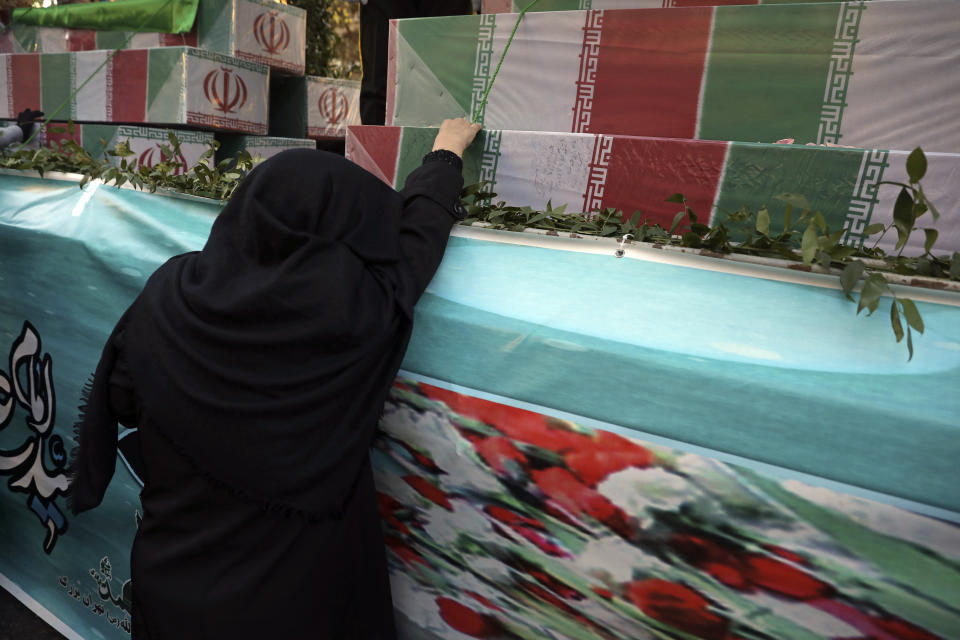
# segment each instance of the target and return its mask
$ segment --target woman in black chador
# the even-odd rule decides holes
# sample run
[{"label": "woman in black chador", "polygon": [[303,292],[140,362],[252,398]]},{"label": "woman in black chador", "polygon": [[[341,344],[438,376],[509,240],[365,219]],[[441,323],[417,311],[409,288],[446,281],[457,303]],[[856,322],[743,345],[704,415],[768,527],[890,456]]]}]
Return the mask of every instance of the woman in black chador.
[{"label": "woman in black chador", "polygon": [[136,640],[212,638],[382,639],[395,637],[386,562],[368,453],[384,400],[404,354],[411,331],[414,306],[440,263],[450,230],[463,211],[458,198],[462,184],[460,156],[480,128],[462,119],[444,121],[433,149],[399,193],[341,157],[310,150],[286,151],[253,170],[215,221],[204,250],[172,258],[152,275],[141,294],[123,315],[104,348],[78,430],[71,498],[75,514],[99,505],[114,471],[119,423],[139,427],[145,486],[141,495],[143,518],[132,550],[133,636]]}]

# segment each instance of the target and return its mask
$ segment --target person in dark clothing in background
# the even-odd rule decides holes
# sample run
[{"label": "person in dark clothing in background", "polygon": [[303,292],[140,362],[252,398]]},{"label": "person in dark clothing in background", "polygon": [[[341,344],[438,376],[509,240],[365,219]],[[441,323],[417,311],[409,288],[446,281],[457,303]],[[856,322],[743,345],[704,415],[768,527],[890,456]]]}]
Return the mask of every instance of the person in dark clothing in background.
[{"label": "person in dark clothing in background", "polygon": [[442,123],[432,151],[399,193],[344,158],[313,150],[290,150],[267,160],[251,172],[215,221],[203,251],[176,256],[159,268],[118,322],[106,344],[85,401],[71,467],[70,506],[77,514],[99,505],[115,469],[119,424],[138,427],[144,487],[141,496],[143,516],[131,553],[133,639],[228,639],[300,638],[381,640],[396,637],[386,560],[368,452],[383,405],[412,334],[413,308],[440,264],[452,225],[466,214],[460,202],[462,154],[481,127],[458,118]]},{"label": "person in dark clothing in background", "polygon": [[458,15],[468,15],[473,13],[473,0],[361,0],[360,39],[362,74],[360,101],[361,122],[365,125],[383,125],[385,121],[388,59],[389,21],[395,19]]}]

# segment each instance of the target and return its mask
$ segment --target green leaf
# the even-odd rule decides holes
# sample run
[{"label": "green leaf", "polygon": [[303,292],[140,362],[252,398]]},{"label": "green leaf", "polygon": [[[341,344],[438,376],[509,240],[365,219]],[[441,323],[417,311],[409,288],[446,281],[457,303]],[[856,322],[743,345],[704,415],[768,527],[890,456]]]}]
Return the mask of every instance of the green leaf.
[{"label": "green leaf", "polygon": [[823,250],[829,249],[837,245],[837,244],[846,232],[846,230],[842,229],[827,235],[818,237],[818,246]]},{"label": "green leaf", "polygon": [[811,208],[809,203],[803,195],[791,193],[784,193],[774,196],[774,198],[792,206],[796,207],[802,210],[807,210]]},{"label": "green leaf", "polygon": [[912,334],[909,327],[907,329],[907,343],[909,356],[907,361],[911,361],[914,353],[913,349],[912,338]]},{"label": "green leaf", "polygon": [[697,222],[697,216],[694,212],[693,210],[688,207],[686,207],[686,211],[689,217],[690,223],[692,224]]},{"label": "green leaf", "polygon": [[909,325],[920,333],[924,333],[924,324],[921,316],[914,302],[908,298],[899,298],[900,302],[903,309],[904,315]]},{"label": "green leaf", "polygon": [[869,275],[865,281],[860,293],[860,299],[858,304],[857,315],[865,308],[868,309],[868,315],[871,315],[876,309],[879,303],[880,298],[889,288],[886,278],[882,275],[874,272]]},{"label": "green leaf", "polygon": [[828,252],[834,261],[842,262],[857,252],[857,248],[848,246],[837,245]]},{"label": "green leaf", "polygon": [[939,212],[932,202],[927,199],[925,194],[921,185],[918,184],[917,187],[919,195],[929,208],[935,222],[939,220],[940,215]]},{"label": "green leaf", "polygon": [[926,228],[924,231],[926,238],[924,246],[925,251],[928,253],[930,252],[938,238],[938,232],[936,229]]},{"label": "green leaf", "polygon": [[792,205],[787,204],[785,208],[784,233],[788,232],[790,229],[791,223],[792,209]]},{"label": "green leaf", "polygon": [[825,219],[821,212],[817,211],[814,215],[812,221],[815,225],[819,227],[823,233],[828,233],[828,227]]},{"label": "green leaf", "polygon": [[672,222],[669,232],[673,236],[674,232],[679,225],[683,218],[686,214],[686,211],[679,211],[675,216]]},{"label": "green leaf", "polygon": [[801,243],[801,253],[804,264],[810,264],[813,260],[818,249],[817,234],[816,229],[812,223],[807,226],[803,235]]},{"label": "green leaf", "polygon": [[756,230],[760,233],[765,236],[769,234],[770,226],[770,213],[766,207],[762,207],[757,213]]},{"label": "green leaf", "polygon": [[960,279],[960,252],[954,252],[952,255],[948,276],[951,279]]},{"label": "green leaf", "polygon": [[922,179],[926,173],[927,169],[927,161],[924,153],[920,147],[916,147],[909,155],[906,162],[907,173],[911,182],[916,183]]},{"label": "green leaf", "polygon": [[869,224],[865,229],[864,232],[867,236],[882,232],[886,228],[884,224],[880,223]]},{"label": "green leaf", "polygon": [[703,236],[711,231],[710,227],[702,223],[694,222],[691,226],[691,231],[699,236]]},{"label": "green leaf", "polygon": [[913,200],[906,188],[902,188],[895,203],[893,215],[895,227],[908,237],[914,223],[913,210]]},{"label": "green leaf", "polygon": [[894,299],[891,304],[891,324],[898,343],[904,338],[904,332],[903,327],[899,315],[897,303],[897,299]]},{"label": "green leaf", "polygon": [[686,201],[684,195],[681,193],[674,193],[664,201],[666,202],[679,203],[685,203]]},{"label": "green leaf", "polygon": [[854,298],[850,295],[863,273],[866,265],[860,260],[856,260],[851,262],[845,267],[840,276],[840,280],[843,291],[846,297],[852,302]]}]

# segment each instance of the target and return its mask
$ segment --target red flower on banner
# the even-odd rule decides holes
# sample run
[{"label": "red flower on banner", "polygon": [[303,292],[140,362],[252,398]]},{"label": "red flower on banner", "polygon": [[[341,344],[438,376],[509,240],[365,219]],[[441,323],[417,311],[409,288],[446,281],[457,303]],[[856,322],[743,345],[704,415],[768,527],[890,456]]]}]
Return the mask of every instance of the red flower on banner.
[{"label": "red flower on banner", "polygon": [[[684,534],[674,534],[670,540],[671,547],[688,563],[701,569],[726,586],[745,592],[761,589],[795,600],[811,600],[831,596],[834,592],[833,587],[798,568],[774,558],[724,545],[708,538]],[[802,559],[783,549],[786,553]]]},{"label": "red flower on banner", "polygon": [[778,556],[797,564],[804,565],[809,565],[808,561],[800,555],[782,547],[774,545],[764,545],[764,549]]},{"label": "red flower on banner", "polygon": [[613,597],[613,593],[608,589],[594,585],[595,586],[591,586],[591,590],[597,595],[607,600],[611,600]]},{"label": "red flower on banner", "polygon": [[808,603],[813,607],[828,613],[855,628],[861,633],[863,638],[871,640],[939,640],[939,637],[913,624],[891,615],[870,615],[845,602],[834,599],[821,599]]},{"label": "red flower on banner", "polygon": [[629,538],[634,532],[627,515],[618,507],[610,502],[605,496],[585,485],[576,477],[565,469],[553,467],[544,470],[532,471],[531,476],[540,489],[552,500],[573,513],[584,513],[601,522],[620,535]]},{"label": "red flower on banner", "polygon": [[578,591],[547,573],[538,569],[531,569],[526,572],[543,585],[562,598],[567,599],[581,600],[585,597]]},{"label": "red flower on banner", "polygon": [[403,476],[403,480],[422,496],[449,511],[453,511],[453,507],[448,498],[446,493],[424,478],[413,475]]},{"label": "red flower on banner", "polygon": [[[546,527],[538,520],[521,515],[507,509],[496,506],[487,506],[484,510],[489,515],[508,526],[515,532],[549,555],[557,557],[572,557],[572,555],[557,544],[549,540],[541,531],[546,531]],[[502,530],[498,530],[505,537],[509,537]]]},{"label": "red flower on banner", "polygon": [[660,579],[649,579],[631,582],[626,588],[626,594],[630,601],[647,615],[661,622],[706,640],[726,640],[729,636],[729,620],[709,610],[709,601],[697,592],[687,586]]},{"label": "red flower on banner", "polygon": [[475,443],[475,448],[477,452],[486,463],[498,473],[502,474],[507,472],[506,462],[512,460],[523,466],[529,462],[526,457],[508,438],[499,437],[491,437]]},{"label": "red flower on banner", "polygon": [[378,506],[381,518],[395,529],[403,534],[408,535],[411,533],[410,528],[396,517],[395,512],[404,509],[404,505],[393,498],[381,492],[377,492]]},{"label": "red flower on banner", "polygon": [[594,439],[589,439],[575,450],[565,454],[564,458],[568,467],[578,475],[588,486],[595,487],[609,475],[630,467],[646,468],[654,464],[654,455],[647,449],[622,436],[604,431],[598,431]]},{"label": "red flower on banner", "polygon": [[406,544],[401,539],[388,535],[384,537],[386,546],[405,562],[409,565],[420,564],[429,568],[429,562]]},{"label": "red flower on banner", "polygon": [[432,458],[406,443],[404,442],[399,442],[408,452],[418,465],[430,472],[436,474],[446,474],[444,470],[437,466],[435,462]]},{"label": "red flower on banner", "polygon": [[436,600],[442,619],[454,629],[464,634],[477,638],[488,638],[498,633],[502,627],[496,619],[488,615],[479,613],[453,599],[439,596]]},{"label": "red flower on banner", "polygon": [[450,410],[461,415],[479,420],[498,429],[512,439],[558,452],[572,449],[589,440],[588,436],[572,431],[565,427],[562,422],[551,419],[541,414],[489,401],[428,385],[421,385],[421,388],[428,397],[446,404]]},{"label": "red flower on banner", "polygon": [[757,554],[747,554],[745,561],[748,571],[747,575],[750,582],[758,587],[792,599],[801,600],[810,600],[831,596],[834,592],[833,587],[801,570],[778,560]]},{"label": "red flower on banner", "polygon": [[498,506],[490,505],[484,507],[484,511],[499,521],[512,527],[519,526],[533,527],[542,531],[546,531],[546,527],[538,520],[517,513],[508,509]]}]

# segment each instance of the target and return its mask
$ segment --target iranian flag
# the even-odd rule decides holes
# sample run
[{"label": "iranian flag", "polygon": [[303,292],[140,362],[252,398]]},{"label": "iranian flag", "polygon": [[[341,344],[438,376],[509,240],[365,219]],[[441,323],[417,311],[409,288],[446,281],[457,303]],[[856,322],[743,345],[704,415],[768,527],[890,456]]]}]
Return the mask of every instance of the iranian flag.
[{"label": "iranian flag", "polygon": [[100,50],[63,53],[0,54],[0,117],[13,118],[21,109],[38,107],[57,118],[96,122],[182,124],[259,134],[267,132],[268,66],[188,47],[165,47],[156,49],[120,50],[110,59],[110,51]]},{"label": "iranian flag", "polygon": [[538,0],[534,3],[530,0],[482,0],[482,13],[517,13],[529,7],[528,11],[535,12],[581,10],[660,8],[700,6],[749,5],[771,3],[775,4],[797,2],[820,2],[832,0],[765,0]]},{"label": "iranian flag", "polygon": [[[569,212],[594,212],[607,207],[621,209],[627,217],[639,210],[641,218],[668,228],[680,206],[664,200],[680,191],[701,220],[716,224],[746,204],[754,212],[766,204],[771,214],[773,233],[783,229],[785,206],[776,196],[786,193],[803,195],[814,210],[822,211],[831,230],[847,229],[846,244],[871,246],[877,237],[866,238],[866,225],[877,223],[890,224],[899,189],[880,181],[908,182],[905,165],[908,152],[786,145],[688,140],[626,136],[485,130],[463,156],[465,185],[487,181],[498,198],[511,205],[544,208],[549,200],[555,207],[566,205]],[[437,129],[426,128],[350,126],[346,143],[347,157],[398,189],[431,148]],[[960,154],[929,153],[924,191],[942,214],[937,224],[926,214],[917,225],[939,229],[938,252],[960,251],[960,195],[955,187],[960,179]],[[923,252],[924,233],[914,232],[908,251]],[[892,251],[897,235],[892,231],[880,243],[879,247]],[[747,229],[743,224],[729,223],[730,228],[743,234]]]},{"label": "iranian flag", "polygon": [[[770,142],[789,137],[801,142],[834,143],[869,148],[909,149],[919,145],[927,151],[960,152],[960,127],[955,126],[960,107],[960,3],[955,0],[893,0],[865,2],[541,12],[523,18],[480,119],[490,128]],[[518,16],[511,14],[484,15],[395,21],[391,26],[391,61],[386,122],[406,126],[435,126],[444,116],[476,114]]]}]

